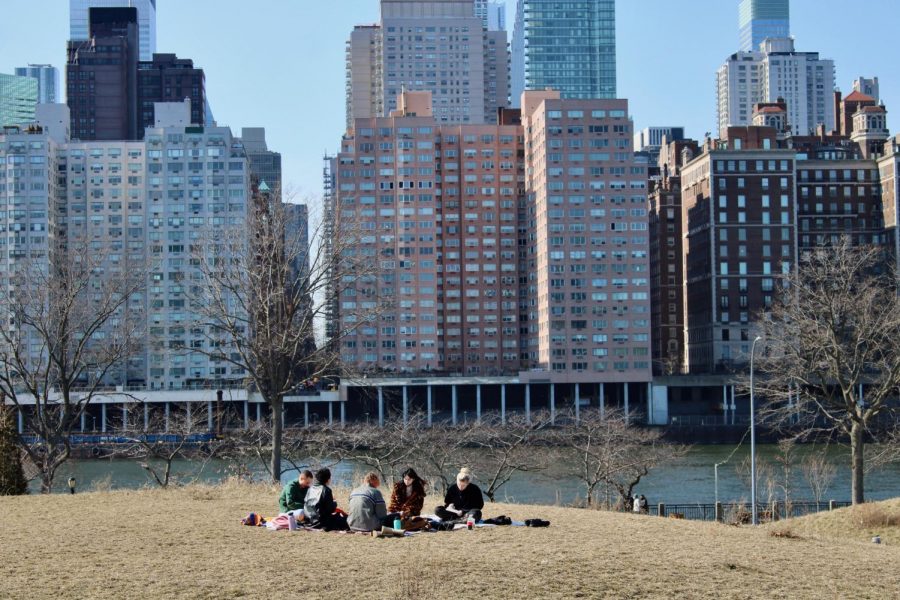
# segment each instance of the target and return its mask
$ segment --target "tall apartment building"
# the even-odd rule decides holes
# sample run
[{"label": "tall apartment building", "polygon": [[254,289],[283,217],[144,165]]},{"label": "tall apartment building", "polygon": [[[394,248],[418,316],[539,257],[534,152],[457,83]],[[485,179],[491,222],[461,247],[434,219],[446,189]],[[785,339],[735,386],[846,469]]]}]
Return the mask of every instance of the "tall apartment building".
[{"label": "tall apartment building", "polygon": [[4,74],[0,73],[0,127],[7,125],[18,125],[34,122],[36,106],[38,102],[38,81],[32,77]]},{"label": "tall apartment building", "polygon": [[788,108],[788,124],[796,135],[805,135],[815,131],[818,125],[824,124],[828,131],[835,128],[835,113],[833,95],[835,84],[835,68],[832,60],[820,58],[817,52],[796,52],[793,39],[785,38],[764,40],[760,50],[739,52],[731,55],[717,72],[717,97],[719,137],[724,137],[730,126],[745,126],[750,124],[754,105],[784,99]]},{"label": "tall apartment building", "polygon": [[52,104],[61,102],[61,95],[59,72],[56,68],[51,65],[43,64],[30,64],[26,67],[17,67],[14,75],[31,77],[37,79],[38,83],[38,104]]},{"label": "tall apartment building", "polygon": [[379,271],[342,291],[338,311],[342,329],[350,329],[376,306],[386,307],[375,322],[362,324],[341,343],[344,363],[365,371],[447,372],[471,375],[512,374],[532,366],[568,382],[647,382],[650,376],[650,313],[647,246],[646,170],[635,163],[626,100],[563,100],[554,92],[528,92],[519,125],[518,111],[506,111],[497,125],[440,125],[429,109],[427,95],[405,94],[401,109],[389,117],[359,120],[344,139],[334,167],[336,229],[357,235],[361,243],[345,251],[379,264]]},{"label": "tall apartment building", "polygon": [[520,365],[518,311],[518,178],[521,172],[521,132],[517,126],[485,125],[440,125],[431,111],[429,93],[404,93],[402,107],[389,117],[360,119],[342,141],[342,150],[336,158],[336,237],[358,234],[361,244],[345,251],[378,263],[379,270],[341,293],[339,310],[343,329],[350,329],[360,310],[371,312],[378,304],[389,307],[373,323],[362,326],[342,342],[342,362],[365,371],[445,371],[470,374],[495,374],[516,372]]},{"label": "tall apartment building", "polygon": [[148,61],[138,60],[138,11],[133,7],[120,8],[90,8],[90,39],[86,41],[71,40],[68,45],[67,80],[67,101],[71,112],[73,137],[83,140],[135,140],[143,138],[145,129],[155,123],[155,104],[190,101],[190,123],[199,125],[212,124],[205,89],[204,70],[195,67],[191,59],[180,59],[174,54],[156,54]]},{"label": "tall apartment building", "polygon": [[475,13],[474,0],[381,0],[381,22],[377,25],[355,27],[347,44],[347,128],[351,129],[356,119],[386,116],[397,108],[399,95],[403,90],[432,92],[435,118],[439,123],[489,123],[495,120],[498,109],[508,105],[509,87],[509,63],[505,31],[487,31]]},{"label": "tall apartment building", "polygon": [[86,41],[91,38],[89,11],[92,7],[103,8],[134,7],[137,11],[140,46],[139,51],[139,59],[145,61],[151,61],[156,50],[156,0],[69,0],[70,33],[69,40]]},{"label": "tall apartment building", "polygon": [[[143,141],[82,141],[65,139],[66,118],[48,112],[37,128],[8,130],[0,134],[0,154],[3,158],[0,179],[8,206],[21,207],[3,213],[1,226],[16,234],[3,242],[4,277],[17,259],[45,257],[51,235],[60,240],[88,240],[102,255],[106,275],[139,270],[146,272],[147,284],[143,295],[132,297],[126,315],[142,319],[141,329],[147,333],[142,351],[118,374],[115,383],[174,389],[210,382],[243,379],[234,368],[185,349],[201,348],[210,343],[206,332],[197,330],[188,302],[189,288],[197,273],[191,262],[192,251],[209,232],[226,227],[242,228],[246,221],[250,179],[249,163],[238,139],[226,128],[174,126],[158,118]],[[190,109],[184,106],[178,122],[184,122]],[[157,115],[168,116],[171,111],[159,110]]]},{"label": "tall apartment building", "polygon": [[[19,289],[13,276],[21,268],[41,269],[49,267],[50,253],[55,238],[56,210],[60,196],[58,173],[58,141],[43,129],[8,126],[0,129],[0,198],[7,210],[0,212],[0,225],[5,233],[0,238],[0,310],[4,316],[4,327],[11,327],[7,316],[13,308],[10,304],[17,301],[17,294],[28,292]],[[26,351],[36,359],[41,346],[39,337],[26,330],[24,342]]]},{"label": "tall apartment building", "polygon": [[739,21],[740,51],[757,51],[764,40],[768,38],[786,38],[790,36],[790,13],[789,0],[741,0],[739,7]]},{"label": "tall apartment building", "polygon": [[885,245],[891,252],[897,263],[897,273],[900,274],[900,224],[898,220],[900,216],[900,136],[886,140],[883,155],[876,159],[882,196],[883,216],[885,231]]},{"label": "tall apartment building", "polygon": [[521,95],[526,89],[525,64],[525,49],[526,45],[525,34],[525,23],[524,0],[517,0],[512,36],[510,42],[510,107],[520,108]]},{"label": "tall apartment building", "polygon": [[475,15],[482,20],[484,28],[490,31],[506,31],[506,4],[505,0],[475,0]]},{"label": "tall apartment building", "polygon": [[[556,0],[519,0],[512,45],[514,51],[513,66],[517,83],[524,87],[512,87],[512,97],[516,97],[526,90],[554,89],[560,91],[563,98],[616,98],[616,67],[615,0],[579,0],[563,2]],[[524,80],[519,79],[520,71],[524,73]]]},{"label": "tall apartment building", "polygon": [[536,355],[535,363],[553,372],[565,373],[574,381],[649,381],[651,370],[649,351],[650,321],[647,196],[647,168],[638,165],[633,154],[633,133],[626,100],[563,100],[557,92],[532,92],[523,97],[522,117],[526,150],[526,190],[528,194],[529,218],[528,229],[534,236],[535,269],[527,274],[533,299],[529,349]]},{"label": "tall apartment building", "polygon": [[251,174],[257,178],[260,184],[265,183],[269,189],[277,192],[279,201],[282,196],[282,161],[281,154],[268,149],[265,134],[265,128],[257,127],[250,127],[241,129],[241,141],[250,164]]},{"label": "tall apartment building", "polygon": [[71,134],[73,138],[85,140],[133,140],[138,138],[139,120],[137,101],[138,28],[136,8],[90,8],[90,39],[84,41],[70,40],[68,44],[67,77],[67,101],[71,114]]},{"label": "tall apartment building", "polygon": [[150,61],[140,61],[137,66],[138,133],[138,138],[143,138],[144,128],[154,125],[154,107],[156,103],[181,102],[186,99],[190,99],[190,124],[206,124],[206,106],[205,77],[203,69],[195,67],[192,59],[180,59],[174,54],[155,54]]},{"label": "tall apartment building", "polygon": [[655,374],[666,374],[679,373],[684,362],[684,305],[682,291],[683,284],[681,166],[691,161],[700,151],[695,140],[669,140],[665,137],[659,151],[657,174],[650,178],[648,195],[651,298],[651,330],[653,370]]},{"label": "tall apartment building", "polygon": [[682,254],[684,258],[684,285],[686,368],[692,373],[724,372],[747,361],[755,316],[771,307],[778,275],[788,272],[803,258],[805,250],[835,243],[844,236],[855,244],[876,244],[894,250],[896,210],[893,197],[884,202],[882,189],[894,194],[894,169],[884,107],[867,103],[858,107],[852,117],[853,130],[849,136],[819,128],[815,135],[797,136],[787,129],[787,109],[784,103],[757,105],[752,126],[729,128],[726,139],[707,142],[702,153],[682,168]]},{"label": "tall apartment building", "polygon": [[704,152],[681,169],[683,239],[686,371],[693,373],[705,373],[726,370],[749,355],[752,325],[757,311],[773,303],[776,277],[793,269],[796,261],[795,151],[777,148],[776,129],[769,127],[729,128],[727,141],[714,147],[704,147]]}]

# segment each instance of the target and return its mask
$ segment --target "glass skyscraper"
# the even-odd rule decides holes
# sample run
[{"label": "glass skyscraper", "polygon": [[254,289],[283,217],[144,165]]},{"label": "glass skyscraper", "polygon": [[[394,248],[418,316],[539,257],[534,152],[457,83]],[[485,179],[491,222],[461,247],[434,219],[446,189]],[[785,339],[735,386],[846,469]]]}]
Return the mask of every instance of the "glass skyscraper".
[{"label": "glass skyscraper", "polygon": [[761,43],[767,38],[786,38],[790,36],[789,7],[789,0],[741,0],[739,8],[740,51],[758,51]]},{"label": "glass skyscraper", "polygon": [[35,78],[38,82],[38,103],[43,104],[62,103],[59,79],[59,71],[51,65],[41,64],[43,65],[30,64],[26,67],[17,67],[14,73],[18,76],[26,76]]},{"label": "glass skyscraper", "polygon": [[138,13],[140,60],[145,61],[151,61],[156,50],[156,0],[70,0],[70,39],[79,41],[89,39],[89,9],[93,7],[101,8],[122,7],[135,7]]},{"label": "glass skyscraper", "polygon": [[[530,90],[542,90],[548,88],[560,91],[564,99],[616,98],[616,67],[615,0],[519,0],[517,20],[513,43],[514,50],[524,48],[524,61],[520,57],[513,56],[513,68],[521,69],[524,62],[524,88]],[[512,89],[514,99],[521,93],[522,89]]]},{"label": "glass skyscraper", "polygon": [[7,125],[21,125],[34,122],[36,106],[38,102],[38,80],[32,77],[0,74],[0,127]]}]

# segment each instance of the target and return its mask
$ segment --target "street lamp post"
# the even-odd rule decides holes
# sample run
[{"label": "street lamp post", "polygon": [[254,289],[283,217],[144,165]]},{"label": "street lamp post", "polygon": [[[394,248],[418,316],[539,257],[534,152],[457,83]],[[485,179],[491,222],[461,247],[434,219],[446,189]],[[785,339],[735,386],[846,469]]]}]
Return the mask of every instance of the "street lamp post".
[{"label": "street lamp post", "polygon": [[751,463],[751,492],[752,514],[752,525],[758,525],[757,494],[756,463],[755,434],[754,373],[754,361],[755,349],[756,343],[762,338],[757,335],[751,346],[750,367],[750,441]]}]

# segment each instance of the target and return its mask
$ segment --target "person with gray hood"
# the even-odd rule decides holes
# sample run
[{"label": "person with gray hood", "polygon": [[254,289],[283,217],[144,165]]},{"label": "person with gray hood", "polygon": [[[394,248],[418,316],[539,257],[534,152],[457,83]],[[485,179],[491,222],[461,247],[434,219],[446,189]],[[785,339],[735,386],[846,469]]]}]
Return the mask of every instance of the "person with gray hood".
[{"label": "person with gray hood", "polygon": [[382,526],[392,527],[394,515],[388,515],[385,501],[379,489],[380,483],[379,477],[375,472],[370,472],[365,475],[362,485],[352,491],[349,499],[348,518],[347,522],[351,530],[356,531],[368,532],[381,529]]}]

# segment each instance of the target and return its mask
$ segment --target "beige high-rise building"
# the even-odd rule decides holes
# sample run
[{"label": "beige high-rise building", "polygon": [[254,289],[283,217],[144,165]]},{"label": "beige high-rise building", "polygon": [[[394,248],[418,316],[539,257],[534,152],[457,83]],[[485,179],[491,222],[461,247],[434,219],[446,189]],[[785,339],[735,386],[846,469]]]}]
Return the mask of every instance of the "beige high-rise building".
[{"label": "beige high-rise building", "polygon": [[352,129],[355,119],[387,116],[397,108],[397,100],[402,90],[432,92],[435,119],[439,123],[481,124],[495,122],[498,108],[508,106],[509,84],[509,58],[505,31],[486,31],[481,19],[476,16],[474,0],[381,0],[381,24],[356,26],[347,43],[347,85],[346,90],[347,130]]}]

